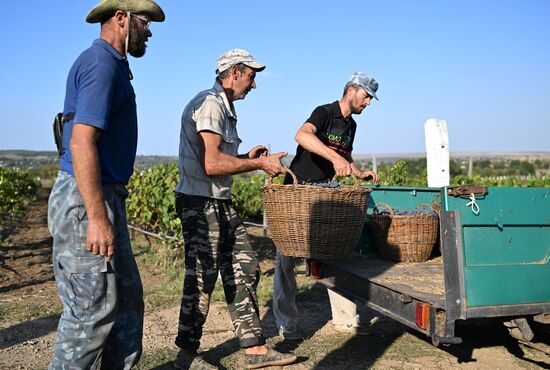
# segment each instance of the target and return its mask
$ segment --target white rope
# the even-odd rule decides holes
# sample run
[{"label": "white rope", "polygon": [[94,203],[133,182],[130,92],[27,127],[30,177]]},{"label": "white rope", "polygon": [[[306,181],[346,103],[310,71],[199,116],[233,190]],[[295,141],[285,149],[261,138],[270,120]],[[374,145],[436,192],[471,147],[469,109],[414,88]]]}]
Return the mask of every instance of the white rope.
[{"label": "white rope", "polygon": [[130,32],[131,14],[128,10],[127,15],[127,31],[125,39],[125,46],[124,57],[127,58],[128,54],[129,40]]},{"label": "white rope", "polygon": [[268,227],[264,224],[260,224],[251,222],[243,221],[243,224],[246,225],[258,227],[265,228],[266,228]]},{"label": "white rope", "polygon": [[476,202],[475,194],[471,192],[469,200],[470,198],[470,200],[466,205],[467,207],[471,206],[472,207],[472,211],[475,215],[479,215],[480,211],[480,209],[477,203]]}]

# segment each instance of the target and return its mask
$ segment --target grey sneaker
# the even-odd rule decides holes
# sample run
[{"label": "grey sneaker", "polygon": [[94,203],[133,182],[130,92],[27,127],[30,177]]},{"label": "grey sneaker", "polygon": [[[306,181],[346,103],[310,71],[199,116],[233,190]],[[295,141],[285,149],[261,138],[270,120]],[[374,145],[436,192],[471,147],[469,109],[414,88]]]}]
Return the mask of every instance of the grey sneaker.
[{"label": "grey sneaker", "polygon": [[300,332],[296,331],[285,331],[281,329],[280,331],[279,329],[279,335],[283,340],[288,341],[300,341],[304,339],[304,337]]},{"label": "grey sneaker", "polygon": [[179,352],[175,362],[174,360],[173,366],[175,369],[188,370],[218,370],[218,367],[210,364],[201,356],[197,356],[193,358],[188,358],[190,357],[182,356]]},{"label": "grey sneaker", "polygon": [[252,354],[245,354],[245,368],[250,369],[255,369],[270,366],[281,366],[291,364],[297,360],[297,356],[290,354],[286,354],[280,353],[272,349],[268,348],[266,354],[260,354],[256,355]]}]

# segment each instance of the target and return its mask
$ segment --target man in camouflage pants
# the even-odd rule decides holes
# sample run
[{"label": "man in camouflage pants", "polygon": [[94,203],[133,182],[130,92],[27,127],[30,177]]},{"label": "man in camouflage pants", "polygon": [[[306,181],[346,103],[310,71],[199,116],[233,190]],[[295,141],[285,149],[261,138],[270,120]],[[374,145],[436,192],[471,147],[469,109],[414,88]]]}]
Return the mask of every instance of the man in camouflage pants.
[{"label": "man in camouflage pants", "polygon": [[101,23],[101,36],[77,58],[68,74],[64,110],[61,168],[49,199],[48,225],[53,237],[53,264],[55,280],[64,309],[59,321],[50,369],[107,369],[112,370],[129,369],[138,363],[142,350],[142,339],[144,306],[142,284],[130,244],[126,219],[125,199],[128,194],[124,186],[132,175],[137,145],[137,115],[135,98],[127,56],[142,57],[145,52],[147,39],[152,36],[149,26],[150,21],[162,22],[165,16],[161,8],[152,0],[102,0],[86,17],[88,23]]},{"label": "man in camouflage pants", "polygon": [[210,300],[218,276],[221,272],[225,295],[235,332],[245,353],[245,367],[252,368],[289,364],[296,360],[296,356],[277,352],[266,347],[260,324],[259,311],[256,295],[256,289],[259,279],[259,265],[243,224],[231,202],[232,175],[260,169],[271,175],[285,172],[279,160],[285,153],[267,155],[265,146],[256,146],[245,155],[238,155],[239,139],[236,126],[237,121],[233,101],[244,98],[249,91],[256,87],[255,75],[266,67],[257,61],[245,50],[233,49],[223,54],[217,61],[217,77],[213,88],[199,93],[187,105],[182,115],[179,158],[180,180],[176,188],[176,209],[182,223],[185,246],[185,274],[176,345],[181,348],[174,365],[178,369],[218,369],[197,355],[204,324],[208,313]]}]

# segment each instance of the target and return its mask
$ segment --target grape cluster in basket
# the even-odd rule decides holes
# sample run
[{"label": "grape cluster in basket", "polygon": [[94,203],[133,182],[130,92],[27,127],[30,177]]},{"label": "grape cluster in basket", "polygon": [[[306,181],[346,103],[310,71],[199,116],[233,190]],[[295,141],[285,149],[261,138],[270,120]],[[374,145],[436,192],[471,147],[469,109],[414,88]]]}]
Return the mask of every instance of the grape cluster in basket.
[{"label": "grape cluster in basket", "polygon": [[304,185],[309,185],[324,188],[340,188],[340,183],[339,183],[336,181],[332,180],[328,182],[314,183],[307,183]]},{"label": "grape cluster in basket", "polygon": [[[392,213],[396,216],[398,215],[415,216],[435,216],[438,214],[434,210],[427,208],[403,208],[399,209],[394,209]],[[385,208],[378,208],[376,214],[384,216],[389,216],[391,215],[390,211]]]}]

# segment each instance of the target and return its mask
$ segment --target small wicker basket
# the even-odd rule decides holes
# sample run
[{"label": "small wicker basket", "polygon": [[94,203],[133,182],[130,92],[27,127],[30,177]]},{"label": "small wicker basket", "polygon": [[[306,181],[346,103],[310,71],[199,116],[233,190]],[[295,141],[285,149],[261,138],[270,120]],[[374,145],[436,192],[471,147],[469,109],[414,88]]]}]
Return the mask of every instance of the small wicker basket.
[{"label": "small wicker basket", "polygon": [[[436,243],[439,225],[439,218],[437,214],[395,215],[394,209],[383,203],[377,203],[374,213],[370,216],[369,227],[379,253],[383,258],[394,261],[403,262],[423,262],[428,260]],[[388,209],[390,213],[389,215],[376,212],[382,207]],[[421,204],[417,208],[426,206],[431,208],[430,204]]]},{"label": "small wicker basket", "polygon": [[295,183],[289,185],[275,184],[268,180],[268,184],[261,189],[268,230],[275,245],[281,254],[287,256],[323,259],[340,259],[349,256],[357,243],[363,228],[369,195],[371,189],[362,187],[356,182],[353,186],[337,188],[326,188],[310,185],[300,185],[291,170],[287,169],[293,178]]}]

